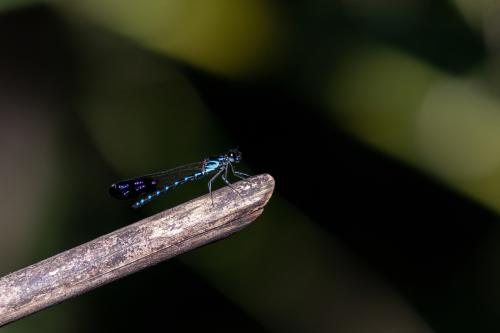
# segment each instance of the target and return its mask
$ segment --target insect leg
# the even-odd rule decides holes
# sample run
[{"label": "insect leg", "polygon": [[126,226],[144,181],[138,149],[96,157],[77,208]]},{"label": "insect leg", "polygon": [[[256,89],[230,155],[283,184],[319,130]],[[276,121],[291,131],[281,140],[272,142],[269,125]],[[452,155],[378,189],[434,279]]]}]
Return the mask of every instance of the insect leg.
[{"label": "insect leg", "polygon": [[228,168],[226,165],[225,170],[225,174],[221,177],[224,182],[235,192],[239,195],[240,195],[239,193],[232,185],[227,179],[227,172]]},{"label": "insect leg", "polygon": [[247,180],[245,178],[250,177],[251,176],[244,173],[236,171],[234,167],[230,162],[229,165],[231,168],[231,170],[233,174],[234,175],[239,178],[243,180]]},{"label": "insect leg", "polygon": [[209,192],[211,196],[212,204],[213,206],[213,196],[211,188],[212,186],[212,182],[225,170],[223,169],[222,169],[219,171],[209,180],[208,185]]}]

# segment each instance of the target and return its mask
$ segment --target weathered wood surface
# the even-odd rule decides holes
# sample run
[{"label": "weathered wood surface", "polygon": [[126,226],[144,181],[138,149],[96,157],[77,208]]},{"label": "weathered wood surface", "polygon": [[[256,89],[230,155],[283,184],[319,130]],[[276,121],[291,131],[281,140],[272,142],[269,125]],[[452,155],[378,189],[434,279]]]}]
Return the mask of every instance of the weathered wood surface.
[{"label": "weathered wood surface", "polygon": [[208,194],[125,227],[0,278],[0,326],[8,323],[95,288],[210,242],[226,237],[248,225],[260,215],[271,196],[274,188],[274,180],[270,175],[262,174],[233,184],[239,195],[227,186],[213,192],[214,206]]}]

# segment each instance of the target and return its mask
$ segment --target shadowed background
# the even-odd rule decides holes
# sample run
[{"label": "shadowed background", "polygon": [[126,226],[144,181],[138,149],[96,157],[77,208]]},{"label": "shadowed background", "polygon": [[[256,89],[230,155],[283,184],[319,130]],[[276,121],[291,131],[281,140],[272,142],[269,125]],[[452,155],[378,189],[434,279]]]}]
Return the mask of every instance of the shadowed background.
[{"label": "shadowed background", "polygon": [[0,240],[0,274],[3,275],[208,191],[204,180],[181,187],[137,211],[107,195],[107,187],[114,181],[198,161],[236,146],[244,153],[239,170],[253,174],[268,172],[276,178],[276,192],[262,217],[252,226],[226,240],[214,243],[7,326],[4,332],[99,332],[157,329],[161,331],[328,332],[488,332],[500,330],[500,268],[500,79],[500,6],[493,1],[352,0],[276,1],[252,0],[177,0],[117,1],[12,0],[0,2]]}]

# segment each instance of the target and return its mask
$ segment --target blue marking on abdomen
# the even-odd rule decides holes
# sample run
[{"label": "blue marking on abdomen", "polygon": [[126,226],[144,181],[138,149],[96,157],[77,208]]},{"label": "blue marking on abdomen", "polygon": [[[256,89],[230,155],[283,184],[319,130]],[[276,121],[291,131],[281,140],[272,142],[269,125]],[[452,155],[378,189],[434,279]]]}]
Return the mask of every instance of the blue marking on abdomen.
[{"label": "blue marking on abdomen", "polygon": [[[132,206],[134,208],[138,208],[151,201],[157,197],[161,194],[166,192],[180,185],[205,175],[208,171],[205,170],[205,172],[198,172],[193,175],[184,177],[182,180],[178,180],[171,184],[167,185],[165,185],[162,189],[158,190],[155,192],[148,195],[144,198],[142,198],[134,203]],[[220,163],[216,162],[218,166],[218,164]]]}]

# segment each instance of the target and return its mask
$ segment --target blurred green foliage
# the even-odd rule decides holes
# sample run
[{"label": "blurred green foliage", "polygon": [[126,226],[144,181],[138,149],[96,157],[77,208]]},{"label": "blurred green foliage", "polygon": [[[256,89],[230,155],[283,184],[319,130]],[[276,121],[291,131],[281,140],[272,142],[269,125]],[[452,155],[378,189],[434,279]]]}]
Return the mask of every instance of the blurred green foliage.
[{"label": "blurred green foliage", "polygon": [[25,6],[31,5],[42,1],[38,0],[2,0],[0,3],[0,11],[3,11],[15,9],[20,7]]}]

